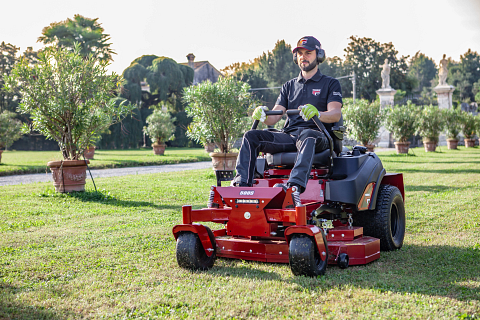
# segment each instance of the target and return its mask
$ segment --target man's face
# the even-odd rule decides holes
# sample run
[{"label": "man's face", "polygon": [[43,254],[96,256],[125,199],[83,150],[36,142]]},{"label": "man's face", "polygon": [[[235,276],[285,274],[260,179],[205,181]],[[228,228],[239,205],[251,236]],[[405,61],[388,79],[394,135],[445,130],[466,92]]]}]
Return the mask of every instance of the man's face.
[{"label": "man's face", "polygon": [[316,59],[316,52],[315,50],[311,51],[303,48],[299,48],[297,51],[297,61],[299,66],[301,70],[307,72],[313,69],[317,66]]}]

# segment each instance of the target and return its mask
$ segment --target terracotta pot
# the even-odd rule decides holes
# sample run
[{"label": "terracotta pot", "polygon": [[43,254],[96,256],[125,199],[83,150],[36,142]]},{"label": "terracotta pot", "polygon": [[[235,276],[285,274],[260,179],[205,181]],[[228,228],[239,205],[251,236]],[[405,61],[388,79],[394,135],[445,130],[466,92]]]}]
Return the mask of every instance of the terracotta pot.
[{"label": "terracotta pot", "polygon": [[[84,160],[65,160],[61,161],[51,161],[46,164],[49,166],[52,173],[53,182],[56,192],[65,193],[63,192],[84,191],[85,189],[85,183],[87,166]],[[90,162],[86,159],[87,164]]]},{"label": "terracotta pot", "polygon": [[362,146],[366,147],[368,152],[374,152],[375,145],[371,144],[372,145],[366,144],[368,145],[364,145]]},{"label": "terracotta pot", "polygon": [[408,141],[406,142],[394,142],[397,154],[407,154],[409,149],[410,142]]},{"label": "terracotta pot", "polygon": [[447,145],[448,149],[454,150],[452,149],[457,149],[459,140],[457,139],[447,139]]},{"label": "terracotta pot", "polygon": [[4,150],[0,150],[0,161],[1,163],[2,154]]},{"label": "terracotta pot", "polygon": [[213,170],[235,170],[238,153],[217,153],[213,152],[209,154],[212,159],[212,164]]},{"label": "terracotta pot", "polygon": [[433,141],[424,141],[423,144],[424,144],[425,152],[434,152],[436,149],[437,142]]},{"label": "terracotta pot", "polygon": [[204,146],[206,152],[209,153],[214,152],[215,148],[215,143],[209,143]]},{"label": "terracotta pot", "polygon": [[465,143],[465,147],[469,148],[470,147],[474,147],[475,145],[475,139],[469,139],[465,138],[464,141]]},{"label": "terracotta pot", "polygon": [[95,146],[90,146],[90,147],[84,150],[84,155],[85,159],[92,159],[94,158]]},{"label": "terracotta pot", "polygon": [[165,144],[153,144],[153,150],[155,155],[164,155],[165,150],[166,146]]}]

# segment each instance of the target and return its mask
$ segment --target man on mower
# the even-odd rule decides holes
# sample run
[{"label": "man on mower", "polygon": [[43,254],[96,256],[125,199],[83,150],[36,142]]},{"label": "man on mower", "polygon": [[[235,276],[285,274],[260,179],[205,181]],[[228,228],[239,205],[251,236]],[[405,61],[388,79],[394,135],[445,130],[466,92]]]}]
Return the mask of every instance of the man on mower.
[{"label": "man on mower", "polygon": [[[299,76],[285,83],[282,88],[273,110],[281,110],[284,114],[287,109],[301,109],[300,114],[294,115],[289,115],[283,129],[278,132],[262,130],[252,130],[245,132],[237,161],[236,168],[237,174],[233,181],[233,186],[252,187],[256,160],[259,152],[272,153],[297,151],[298,153],[295,163],[288,180],[286,188],[297,187],[297,192],[301,193],[305,190],[313,160],[314,154],[329,148],[329,142],[324,133],[319,131],[312,118],[316,115],[325,125],[326,129],[330,131],[333,123],[338,122],[341,118],[342,96],[340,84],[338,80],[322,74],[317,65],[325,60],[325,53],[317,39],[311,36],[306,36],[299,40],[296,47],[293,51],[293,59],[301,70]],[[253,111],[252,118],[263,122],[267,125],[273,125],[281,119],[281,115],[265,115],[266,106],[259,106]]]}]

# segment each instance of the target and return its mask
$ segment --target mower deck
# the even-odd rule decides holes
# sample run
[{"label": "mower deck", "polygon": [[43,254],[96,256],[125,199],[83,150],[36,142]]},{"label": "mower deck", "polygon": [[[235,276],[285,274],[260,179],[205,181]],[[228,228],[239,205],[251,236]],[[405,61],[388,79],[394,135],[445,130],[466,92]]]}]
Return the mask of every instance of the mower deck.
[{"label": "mower deck", "polygon": [[[288,246],[287,241],[280,239],[254,239],[242,237],[235,237],[227,236],[225,230],[223,229],[214,231],[214,235],[223,234],[215,237],[216,245],[216,253],[217,257],[231,258],[266,262],[281,263],[289,263]],[[336,227],[329,230],[327,237],[328,243],[328,264],[337,264],[338,257],[342,252],[349,256],[349,265],[359,265],[366,264],[380,258],[380,240],[372,237],[363,236],[363,227]]]}]

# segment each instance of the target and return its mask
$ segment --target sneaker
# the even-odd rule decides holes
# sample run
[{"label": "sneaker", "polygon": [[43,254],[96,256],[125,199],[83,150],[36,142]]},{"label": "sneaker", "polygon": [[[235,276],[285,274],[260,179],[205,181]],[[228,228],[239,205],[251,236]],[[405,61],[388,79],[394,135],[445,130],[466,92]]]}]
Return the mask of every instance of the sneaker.
[{"label": "sneaker", "polygon": [[291,182],[287,183],[287,188],[290,188],[295,186],[297,189],[297,190],[300,194],[304,192],[305,190],[305,188],[301,186],[296,183],[289,183]]},{"label": "sneaker", "polygon": [[230,184],[230,186],[239,187],[250,187],[252,186],[244,182],[240,182],[233,180],[232,180]]},{"label": "sneaker", "polygon": [[283,188],[283,189],[286,193],[288,188],[285,184],[282,183],[277,183],[272,187],[279,187]]}]

